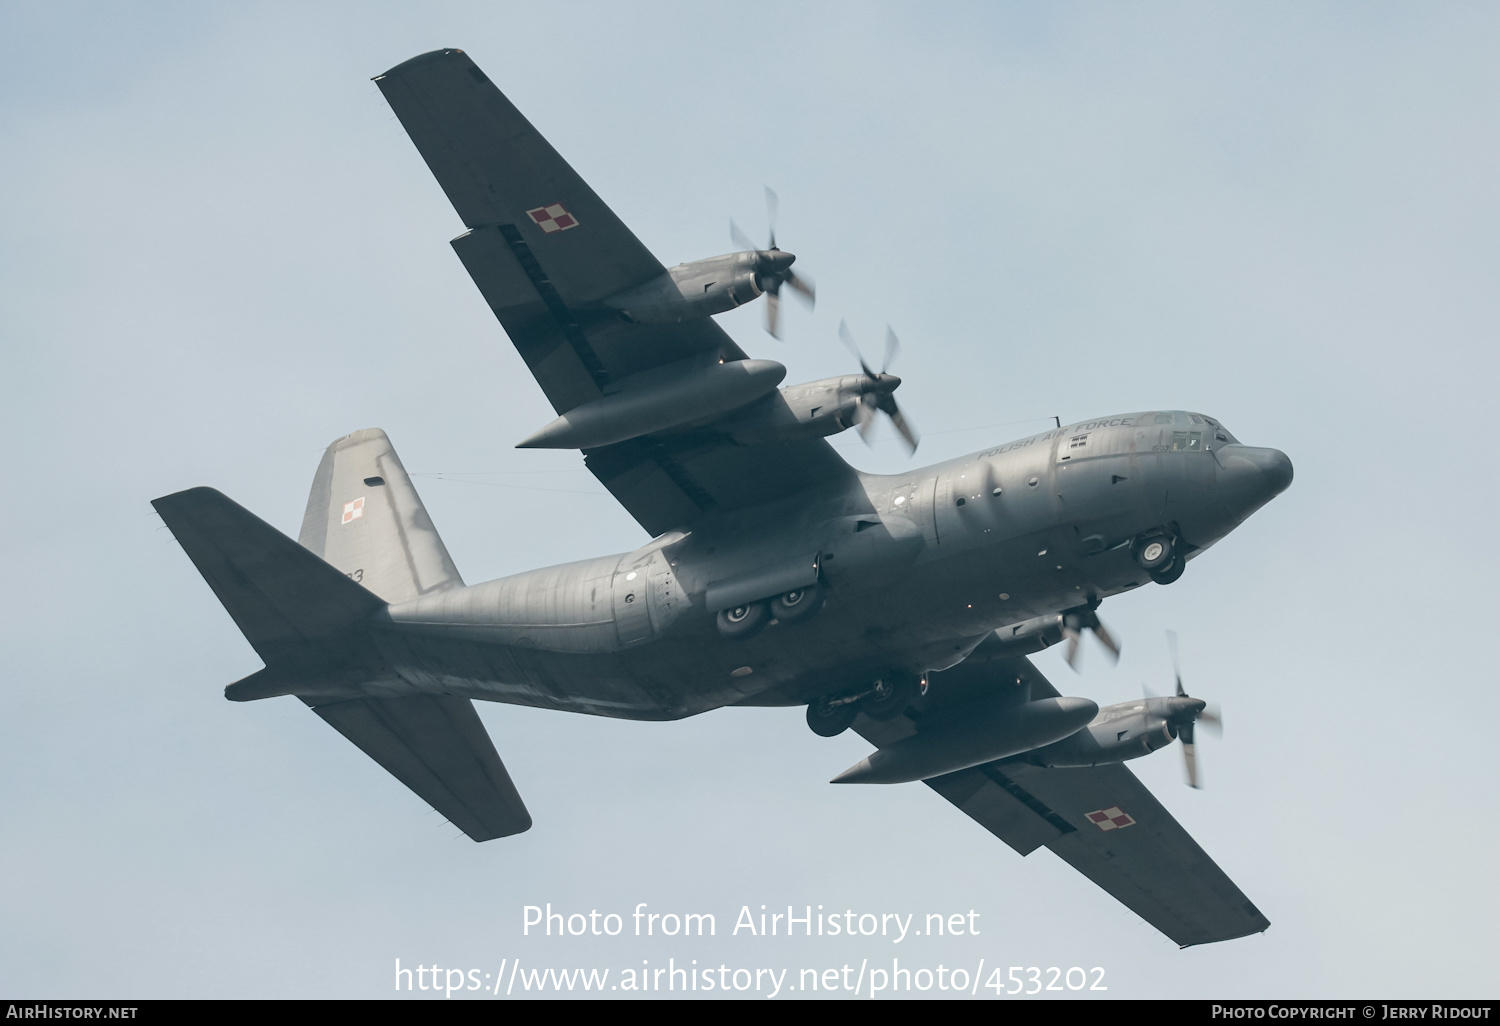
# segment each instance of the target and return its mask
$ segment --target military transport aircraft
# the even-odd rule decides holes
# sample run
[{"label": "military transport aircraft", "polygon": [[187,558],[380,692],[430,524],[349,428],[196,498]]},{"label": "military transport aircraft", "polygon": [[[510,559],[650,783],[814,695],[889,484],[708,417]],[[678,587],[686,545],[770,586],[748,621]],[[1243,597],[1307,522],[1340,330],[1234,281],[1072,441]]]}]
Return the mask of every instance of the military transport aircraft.
[{"label": "military transport aircraft", "polygon": [[654,539],[636,549],[466,587],[384,432],[368,428],[332,442],[318,467],[297,543],[214,490],[199,487],[154,500],[157,510],[266,665],[225,690],[235,702],[293,694],[476,841],[522,832],[533,822],[471,703],[484,700],[622,718],[668,720],[735,705],[804,706],[812,730],[829,737],[851,727],[877,747],[838,782],[923,782],[1023,855],[1044,845],[1184,947],[1263,931],[1269,922],[1121,763],[1190,736],[1205,703],[1182,693],[1109,707],[1057,693],[1026,655],[1090,629],[1113,648],[1095,613],[1102,600],[1149,583],[1176,582],[1187,564],[1291,483],[1292,466],[1280,451],[1243,445],[1215,418],[1183,411],[1149,411],[1085,420],[902,475],[870,475],[849,467],[826,437],[899,411],[891,396],[901,380],[882,370],[781,388],[784,366],[748,356],[711,317],[785,286],[812,293],[791,271],[794,256],[771,246],[664,268],[461,50],[422,54],[374,79],[467,227],[452,246],[559,415],[519,445],[581,450],[585,465]]}]

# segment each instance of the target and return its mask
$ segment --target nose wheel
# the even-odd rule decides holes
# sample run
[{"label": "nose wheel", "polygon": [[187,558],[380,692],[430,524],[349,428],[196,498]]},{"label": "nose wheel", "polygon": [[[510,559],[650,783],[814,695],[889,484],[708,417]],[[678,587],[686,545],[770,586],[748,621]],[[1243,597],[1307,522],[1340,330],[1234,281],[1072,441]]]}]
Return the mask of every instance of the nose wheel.
[{"label": "nose wheel", "polygon": [[1171,584],[1181,577],[1185,566],[1185,559],[1179,557],[1175,559],[1164,568],[1158,570],[1150,571],[1149,575],[1154,582],[1163,585]]},{"label": "nose wheel", "polygon": [[1134,543],[1132,553],[1138,564],[1147,571],[1153,573],[1167,568],[1174,562],[1175,554],[1174,538],[1170,535],[1157,533],[1143,536]]}]

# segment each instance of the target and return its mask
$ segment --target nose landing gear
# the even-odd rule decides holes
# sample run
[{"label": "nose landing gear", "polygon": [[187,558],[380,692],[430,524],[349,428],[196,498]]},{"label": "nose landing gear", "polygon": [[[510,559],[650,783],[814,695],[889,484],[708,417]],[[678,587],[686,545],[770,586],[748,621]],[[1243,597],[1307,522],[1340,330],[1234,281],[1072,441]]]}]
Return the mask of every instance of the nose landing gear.
[{"label": "nose landing gear", "polygon": [[1142,536],[1135,541],[1132,550],[1133,556],[1141,567],[1148,571],[1155,571],[1165,567],[1172,563],[1174,558],[1174,541],[1171,535],[1157,533]]},{"label": "nose landing gear", "polygon": [[1185,565],[1185,558],[1178,558],[1163,569],[1150,572],[1151,579],[1156,583],[1164,585],[1173,583],[1182,576]]},{"label": "nose landing gear", "polygon": [[1147,571],[1152,580],[1159,584],[1169,584],[1181,577],[1185,564],[1184,555],[1179,552],[1179,546],[1173,534],[1158,532],[1140,536],[1132,547],[1132,553],[1138,564]]}]

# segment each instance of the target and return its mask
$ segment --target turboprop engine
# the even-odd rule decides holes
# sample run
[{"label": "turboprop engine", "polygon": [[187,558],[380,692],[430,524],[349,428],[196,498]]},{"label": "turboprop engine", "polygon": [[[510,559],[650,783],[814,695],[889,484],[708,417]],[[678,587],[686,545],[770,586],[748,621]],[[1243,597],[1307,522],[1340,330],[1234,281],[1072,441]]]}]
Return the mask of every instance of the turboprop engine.
[{"label": "turboprop engine", "polygon": [[1196,723],[1201,722],[1215,730],[1223,729],[1218,712],[1208,710],[1207,702],[1186,694],[1178,665],[1176,635],[1168,632],[1176,680],[1174,696],[1148,698],[1106,707],[1085,729],[1056,743],[1029,753],[1028,760],[1050,767],[1083,767],[1126,761],[1165,747],[1175,739],[1181,739],[1188,784],[1199,788],[1194,736]]},{"label": "turboprop engine", "polygon": [[1165,747],[1174,741],[1183,727],[1203,715],[1206,704],[1203,700],[1184,695],[1180,696],[1147,698],[1106,707],[1084,728],[1071,736],[1030,753],[1029,760],[1048,767],[1084,767],[1121,762],[1143,756]]},{"label": "turboprop engine", "polygon": [[[765,255],[757,252],[740,252],[676,265],[651,281],[603,300],[604,305],[615,309],[634,323],[673,323],[727,312],[755,299],[763,293],[767,270]],[[781,254],[788,268],[794,257],[790,254]],[[787,269],[783,267],[770,269],[773,274]]]},{"label": "turboprop engine", "polygon": [[870,384],[863,375],[844,375],[786,387],[764,401],[746,409],[741,415],[726,423],[725,427],[740,444],[758,444],[800,438],[829,436],[856,425],[858,407]]}]

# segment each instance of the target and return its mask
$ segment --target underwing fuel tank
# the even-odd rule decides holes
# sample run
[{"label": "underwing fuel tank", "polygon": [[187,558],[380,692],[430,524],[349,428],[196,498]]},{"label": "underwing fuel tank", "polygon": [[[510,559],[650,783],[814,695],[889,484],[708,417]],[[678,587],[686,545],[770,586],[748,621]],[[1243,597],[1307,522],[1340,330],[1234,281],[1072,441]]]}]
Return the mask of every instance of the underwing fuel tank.
[{"label": "underwing fuel tank", "polygon": [[569,410],[522,441],[517,448],[594,448],[676,427],[742,407],[776,390],[787,370],[775,361],[749,359],[644,373],[622,383],[621,390]]},{"label": "underwing fuel tank", "polygon": [[927,779],[1026,752],[1069,736],[1090,722],[1098,712],[1097,704],[1085,698],[1057,697],[989,709],[910,736],[877,751],[833,779],[832,783],[900,783]]}]

